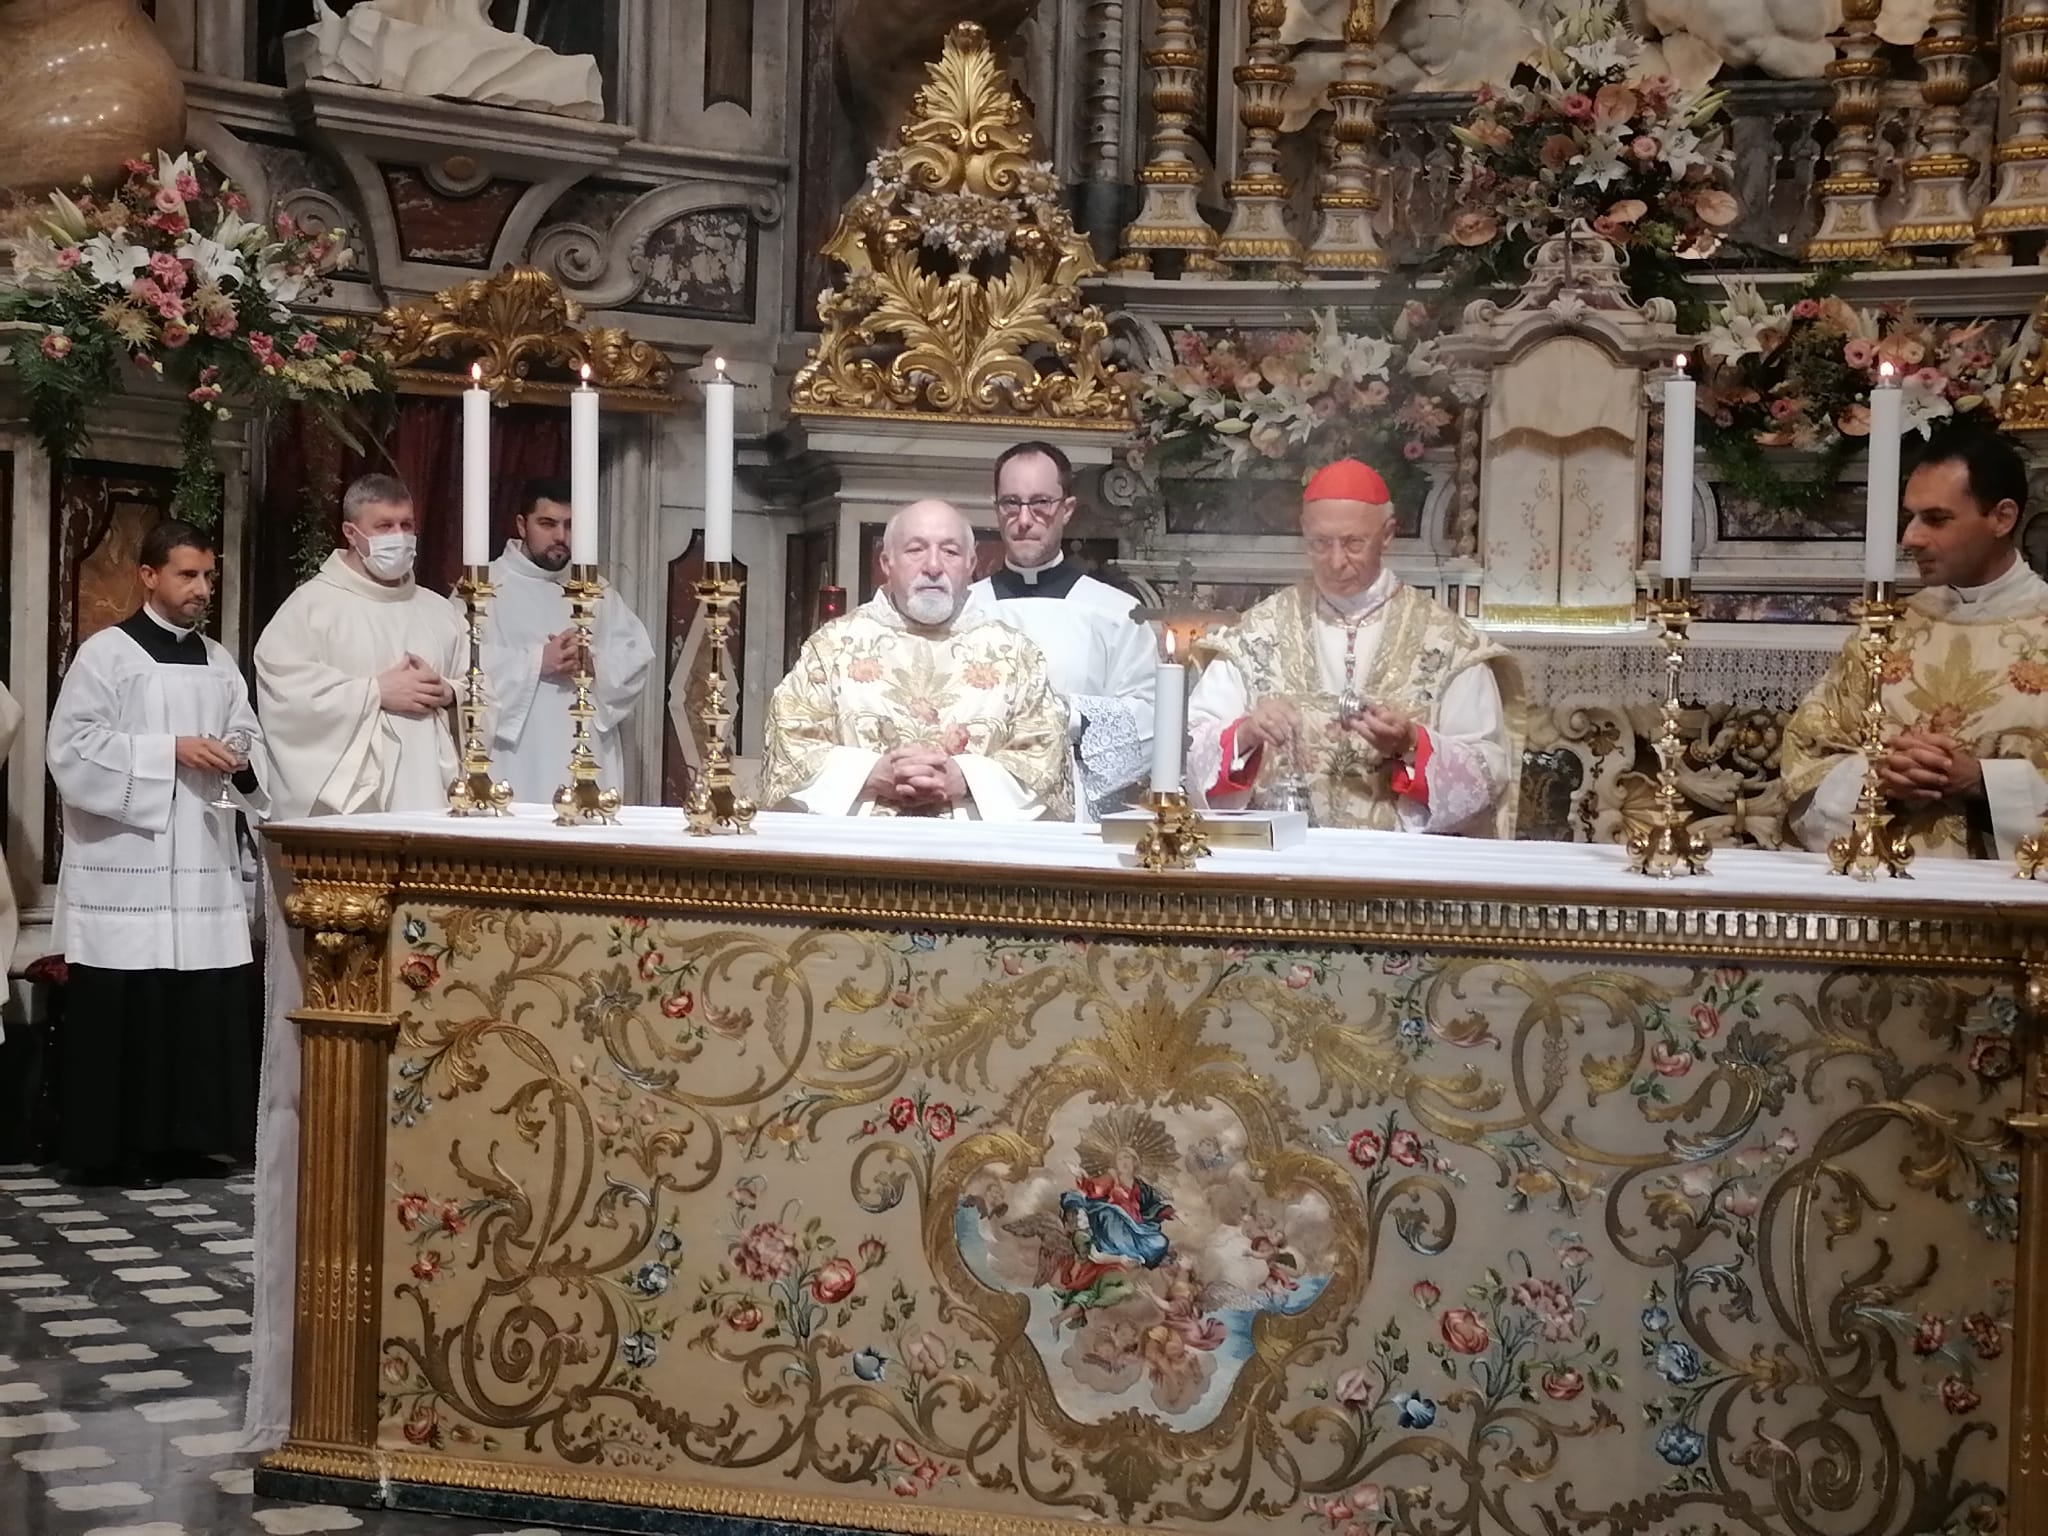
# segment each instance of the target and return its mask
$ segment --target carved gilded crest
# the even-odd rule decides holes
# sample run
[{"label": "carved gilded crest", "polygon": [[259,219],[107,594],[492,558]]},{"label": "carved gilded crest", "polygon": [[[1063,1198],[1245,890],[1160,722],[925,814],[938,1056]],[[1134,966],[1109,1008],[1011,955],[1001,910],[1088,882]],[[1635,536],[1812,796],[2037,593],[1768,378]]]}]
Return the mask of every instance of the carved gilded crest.
[{"label": "carved gilded crest", "polygon": [[2023,367],[2019,378],[2006,389],[1999,412],[2001,424],[2008,431],[2039,430],[2048,429],[2048,297],[2044,297],[2037,305],[2027,324],[2035,334],[2037,349]]},{"label": "carved gilded crest", "polygon": [[468,387],[470,365],[481,364],[481,381],[501,398],[526,401],[559,399],[574,387],[584,366],[591,368],[591,382],[615,408],[668,409],[675,405],[671,362],[659,349],[618,327],[585,326],[583,306],[565,295],[552,277],[533,267],[509,266],[490,278],[474,279],[438,292],[432,299],[386,310],[380,319],[401,390],[418,393],[450,393]]},{"label": "carved gilded crest", "polygon": [[1034,161],[1021,107],[981,28],[967,23],[953,29],[892,148],[879,154],[824,250],[845,272],[819,299],[824,334],[795,380],[792,403],[799,414],[837,416],[914,412],[981,421],[1048,422],[1121,431],[1130,425],[1127,401],[1102,360],[1108,327],[1098,307],[1082,303],[1078,283],[1101,269],[1086,240],[1072,226],[1052,167]]}]

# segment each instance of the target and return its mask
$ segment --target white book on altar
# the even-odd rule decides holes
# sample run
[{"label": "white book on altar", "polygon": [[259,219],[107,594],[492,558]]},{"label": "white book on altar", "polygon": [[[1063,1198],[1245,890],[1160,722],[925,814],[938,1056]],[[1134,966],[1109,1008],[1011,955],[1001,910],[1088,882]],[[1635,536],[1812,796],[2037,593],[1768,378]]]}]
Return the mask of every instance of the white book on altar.
[{"label": "white book on altar", "polygon": [[[1203,810],[1195,813],[1198,825],[1213,847],[1283,850],[1303,845],[1309,825],[1307,814],[1297,811],[1257,810]],[[1105,843],[1135,846],[1145,828],[1156,820],[1149,810],[1126,810],[1104,815],[1098,828]]]}]

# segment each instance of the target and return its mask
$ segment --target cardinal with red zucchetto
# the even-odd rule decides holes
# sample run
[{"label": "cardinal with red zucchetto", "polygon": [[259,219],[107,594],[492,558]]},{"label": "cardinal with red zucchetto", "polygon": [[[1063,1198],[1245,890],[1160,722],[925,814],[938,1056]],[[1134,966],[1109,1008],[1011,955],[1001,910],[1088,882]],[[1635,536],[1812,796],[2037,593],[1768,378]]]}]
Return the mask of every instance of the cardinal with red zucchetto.
[{"label": "cardinal with red zucchetto", "polygon": [[1259,602],[1233,627],[1211,630],[1197,651],[1205,667],[1189,701],[1189,788],[1217,810],[1306,803],[1315,825],[1501,837],[1513,836],[1520,766],[1522,698],[1519,670],[1511,657],[1433,596],[1405,585],[1384,561],[1397,526],[1390,491],[1379,473],[1348,458],[1320,469],[1304,487],[1300,529],[1311,568],[1308,580]]}]

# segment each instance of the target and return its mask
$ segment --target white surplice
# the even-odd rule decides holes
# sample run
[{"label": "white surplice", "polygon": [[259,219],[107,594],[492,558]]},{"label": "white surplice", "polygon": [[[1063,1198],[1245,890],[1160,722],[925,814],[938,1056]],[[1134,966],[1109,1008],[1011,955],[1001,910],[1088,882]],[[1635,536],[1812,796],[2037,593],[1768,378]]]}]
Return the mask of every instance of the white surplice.
[{"label": "white surplice", "polygon": [[[2037,830],[2048,798],[2048,783],[2026,753],[2028,737],[2038,741],[2042,716],[2038,688],[2020,689],[2005,676],[1972,672],[1975,656],[1963,662],[1957,681],[1990,686],[1975,706],[1945,727],[1979,754],[1985,808],[1997,858],[2012,861],[2020,841]],[[2048,631],[2048,584],[2021,558],[1998,577],[1977,588],[1939,586],[1922,589],[1907,602],[1908,617],[1895,642],[1900,658],[1925,652],[1930,670],[1943,659],[1956,671],[1953,635],[1978,632],[1987,638],[1980,648],[1999,667],[2025,657],[2029,635],[2037,648]],[[1851,831],[1868,761],[1860,750],[1842,753],[1801,806],[1795,797],[1790,825],[1800,846],[1825,851],[1833,839]],[[1933,716],[1948,699],[1928,693],[1912,695],[1900,706],[1893,696],[1923,686],[1910,679],[1886,681],[1887,736],[1904,724],[1928,724],[1914,712]],[[1916,852],[1967,856],[1968,846],[1959,838],[1915,839]],[[1811,697],[1793,721],[1793,736],[1810,716]],[[2011,755],[1989,755],[2003,735]],[[1981,729],[1969,723],[1984,716]]]},{"label": "white surplice", "polygon": [[[575,725],[568,714],[576,694],[573,677],[542,678],[539,666],[548,638],[572,627],[566,570],[548,571],[535,564],[516,538],[490,567],[494,590],[483,628],[483,664],[492,706],[494,768],[522,802],[548,802],[567,778]],[[593,745],[603,785],[626,790],[622,726],[641,696],[654,654],[645,626],[608,582],[596,607],[592,647]]]},{"label": "white surplice", "polygon": [[[64,844],[54,919],[54,941],[68,962],[114,970],[198,970],[247,965],[252,953],[233,811],[212,805],[224,786],[222,774],[179,767],[174,756],[178,736],[222,737],[235,728],[261,738],[244,679],[223,647],[201,635],[205,665],[156,661],[123,627],[112,627],[84,641],[67,671],[48,725],[47,763],[62,804]],[[260,788],[250,794],[230,788],[230,797],[260,818],[270,807]],[[189,636],[144,609],[142,617],[174,637]],[[261,785],[263,753],[252,749],[249,762]]]},{"label": "white surplice", "polygon": [[416,719],[388,713],[381,706],[377,677],[412,653],[458,688],[467,670],[466,624],[450,601],[409,581],[389,588],[351,569],[336,551],[312,579],[289,596],[257,641],[254,658],[265,741],[275,772],[271,785],[279,818],[379,810],[419,810],[445,805],[447,785],[457,776],[458,758],[448,715],[440,710]]},{"label": "white surplice", "polygon": [[[381,810],[442,811],[459,763],[447,711],[412,719],[383,711],[376,676],[412,653],[457,687],[467,670],[467,625],[451,602],[410,582],[388,588],[351,569],[338,552],[283,604],[255,646],[259,707],[273,769],[272,791],[279,818]],[[264,1055],[258,1109],[253,1350],[245,1423],[249,1449],[268,1449],[282,1442],[289,1423],[299,1139],[299,1037],[289,1017],[302,1003],[302,936],[283,927],[280,906],[286,879],[272,860],[267,911],[273,942],[267,948]]]},{"label": "white surplice", "polygon": [[1074,820],[1089,821],[1128,804],[1132,790],[1150,762],[1158,648],[1151,629],[1130,616],[1139,603],[1134,596],[1077,571],[1064,558],[1029,571],[1011,567],[972,586],[970,601],[992,605],[995,616],[1026,634],[1044,654],[1052,687],[1067,702],[1069,747],[1075,788]]}]

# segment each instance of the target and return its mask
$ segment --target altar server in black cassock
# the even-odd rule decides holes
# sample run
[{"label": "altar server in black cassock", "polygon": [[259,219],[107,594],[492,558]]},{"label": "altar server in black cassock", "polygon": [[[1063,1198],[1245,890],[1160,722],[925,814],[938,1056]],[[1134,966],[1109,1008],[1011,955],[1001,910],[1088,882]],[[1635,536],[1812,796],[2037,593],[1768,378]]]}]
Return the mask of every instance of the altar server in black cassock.
[{"label": "altar server in black cassock", "polygon": [[[252,1144],[254,1099],[251,1030],[258,1001],[233,810],[215,806],[225,787],[238,806],[259,817],[268,809],[259,774],[260,730],[244,680],[225,649],[196,630],[210,601],[216,561],[204,533],[173,520],[147,534],[138,561],[146,601],[136,615],[84,641],[65,676],[49,726],[47,763],[62,802],[64,845],[54,926],[69,972],[61,1051],[59,1158],[74,1175],[92,1182],[191,1176],[191,1165],[210,1153],[247,1157]],[[236,729],[252,743],[246,763],[222,743]]]}]

